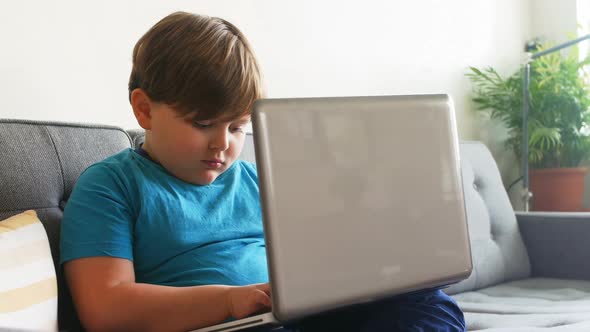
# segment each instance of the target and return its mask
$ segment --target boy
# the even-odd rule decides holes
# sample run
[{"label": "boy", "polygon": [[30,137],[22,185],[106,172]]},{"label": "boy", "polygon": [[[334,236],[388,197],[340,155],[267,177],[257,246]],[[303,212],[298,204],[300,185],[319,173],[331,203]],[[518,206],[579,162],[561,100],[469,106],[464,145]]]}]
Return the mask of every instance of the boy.
[{"label": "boy", "polygon": [[[249,111],[253,102],[263,95],[259,67],[246,38],[234,25],[222,19],[177,12],[162,19],[137,42],[133,52],[133,66],[129,84],[130,102],[139,125],[146,130],[145,144],[135,150],[128,149],[88,168],[80,177],[66,207],[62,224],[62,264],[81,322],[89,330],[185,331],[270,310],[271,305],[255,165],[237,160],[244,143],[244,127],[249,121]],[[409,331],[436,328],[442,331],[464,331],[462,314],[454,302],[439,291],[405,297],[360,309],[337,318],[327,315],[308,320],[299,327],[303,330],[380,330],[403,329]]]}]

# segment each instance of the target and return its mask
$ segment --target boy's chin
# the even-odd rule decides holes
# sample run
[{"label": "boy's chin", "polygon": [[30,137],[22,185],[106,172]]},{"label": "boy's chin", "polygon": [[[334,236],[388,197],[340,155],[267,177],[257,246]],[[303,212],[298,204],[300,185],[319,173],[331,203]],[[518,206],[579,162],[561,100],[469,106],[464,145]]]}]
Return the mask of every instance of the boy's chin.
[{"label": "boy's chin", "polygon": [[204,186],[212,184],[218,177],[226,171],[228,167],[225,167],[221,169],[197,169],[187,174],[174,174],[175,176],[183,181],[191,184]]},{"label": "boy's chin", "polygon": [[193,179],[186,181],[192,184],[203,186],[209,185],[213,183],[217,177],[217,176],[213,177],[204,177]]},{"label": "boy's chin", "polygon": [[214,171],[209,170],[197,178],[192,181],[188,181],[190,182],[197,185],[201,185],[203,186],[212,184],[222,172]]},{"label": "boy's chin", "polygon": [[183,176],[176,174],[174,176],[183,181],[191,184],[204,186],[209,185],[214,182],[221,173],[208,171],[204,174],[200,174],[197,176]]}]

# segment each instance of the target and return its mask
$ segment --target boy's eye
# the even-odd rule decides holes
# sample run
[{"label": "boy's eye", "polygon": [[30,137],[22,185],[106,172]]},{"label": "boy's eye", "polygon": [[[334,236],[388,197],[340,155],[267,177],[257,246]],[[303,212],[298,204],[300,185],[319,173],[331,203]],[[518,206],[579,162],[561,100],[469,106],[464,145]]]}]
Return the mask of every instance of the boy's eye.
[{"label": "boy's eye", "polygon": [[229,130],[232,132],[243,132],[243,128],[241,127],[234,127]]},{"label": "boy's eye", "polygon": [[211,123],[205,122],[196,121],[192,123],[194,124],[193,125],[198,128],[203,129],[208,128],[212,126]]}]

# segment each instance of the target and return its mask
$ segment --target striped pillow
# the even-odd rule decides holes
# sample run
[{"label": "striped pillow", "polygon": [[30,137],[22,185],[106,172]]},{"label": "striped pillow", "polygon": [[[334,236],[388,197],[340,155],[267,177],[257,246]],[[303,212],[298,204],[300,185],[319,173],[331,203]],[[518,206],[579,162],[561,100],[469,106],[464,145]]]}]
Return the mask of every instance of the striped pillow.
[{"label": "striped pillow", "polygon": [[37,217],[36,212],[31,210],[4,220],[0,222],[0,330],[23,330],[46,331],[57,331],[57,285],[55,272],[47,236],[44,227]]}]

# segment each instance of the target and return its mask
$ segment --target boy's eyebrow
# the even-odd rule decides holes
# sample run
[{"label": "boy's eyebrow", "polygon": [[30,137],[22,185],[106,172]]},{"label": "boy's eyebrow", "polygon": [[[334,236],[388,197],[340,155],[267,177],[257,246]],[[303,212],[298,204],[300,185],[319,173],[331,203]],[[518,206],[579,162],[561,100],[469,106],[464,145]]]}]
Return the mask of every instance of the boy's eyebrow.
[{"label": "boy's eyebrow", "polygon": [[245,124],[251,122],[251,116],[243,117],[244,118],[230,119],[206,119],[198,120],[196,116],[188,116],[187,118],[191,121],[207,121],[213,124],[216,123],[224,123],[241,124]]}]

